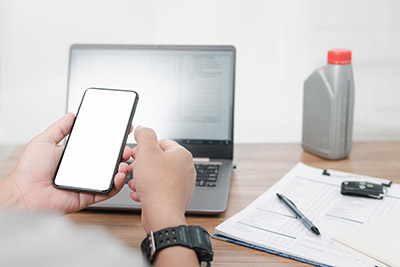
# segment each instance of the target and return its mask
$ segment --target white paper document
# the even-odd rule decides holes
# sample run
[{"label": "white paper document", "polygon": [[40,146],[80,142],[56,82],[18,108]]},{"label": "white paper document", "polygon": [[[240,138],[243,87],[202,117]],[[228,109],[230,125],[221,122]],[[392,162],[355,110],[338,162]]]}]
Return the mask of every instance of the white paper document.
[{"label": "white paper document", "polygon": [[375,219],[365,224],[345,232],[337,236],[333,237],[334,242],[336,242],[353,253],[357,254],[362,258],[364,258],[378,266],[400,266],[400,210],[387,214],[386,215]]},{"label": "white paper document", "polygon": [[[222,238],[227,237],[232,242],[244,245],[251,244],[272,253],[322,266],[374,266],[364,260],[336,247],[331,238],[345,231],[361,225],[370,220],[381,216],[391,211],[400,209],[400,184],[392,184],[383,200],[346,196],[340,194],[340,186],[343,181],[368,181],[378,183],[386,183],[386,180],[337,171],[329,170],[330,176],[322,174],[323,170],[298,163],[293,169],[246,208],[237,214],[216,227],[213,237]],[[288,197],[307,218],[311,220],[322,234],[318,236],[305,227],[279,200],[275,193],[280,193]]]}]

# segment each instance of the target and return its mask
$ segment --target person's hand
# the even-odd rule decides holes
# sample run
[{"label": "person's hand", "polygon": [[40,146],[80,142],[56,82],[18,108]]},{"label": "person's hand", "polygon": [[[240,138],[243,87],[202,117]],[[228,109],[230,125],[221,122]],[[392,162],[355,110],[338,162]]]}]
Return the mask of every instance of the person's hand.
[{"label": "person's hand", "polygon": [[[75,117],[72,113],[69,113],[49,127],[48,129],[31,140],[25,149],[15,169],[11,175],[2,182],[0,192],[4,193],[0,200],[0,204],[7,206],[16,206],[18,209],[30,212],[44,211],[59,212],[67,213],[80,210],[94,203],[99,202],[113,196],[122,189],[129,166],[124,162],[120,163],[118,172],[115,177],[114,182],[114,187],[110,193],[105,194],[82,193],[57,189],[53,185],[53,179],[63,151],[63,147],[57,144],[70,133]],[[129,160],[132,152],[130,148],[126,147],[123,154],[123,161]],[[4,201],[5,196],[10,197]],[[3,202],[8,201],[8,205]]]},{"label": "person's hand", "polygon": [[131,165],[133,178],[128,185],[133,191],[131,194],[132,199],[136,201],[140,201],[142,206],[142,223],[147,233],[149,230],[156,231],[163,228],[181,225],[186,223],[184,214],[189,203],[194,189],[196,175],[192,156],[190,152],[172,140],[163,140],[158,143],[156,135],[152,129],[139,126],[134,132],[137,145],[133,150],[133,155],[134,161]]},{"label": "person's hand", "polygon": [[[192,156],[190,152],[172,140],[163,140],[158,143],[156,135],[151,128],[138,127],[135,131],[135,138],[137,142],[137,146],[132,150],[134,161],[131,165],[131,171],[133,174],[133,178],[128,185],[133,191],[131,194],[132,199],[136,201],[140,201],[142,206],[142,224],[147,234],[150,229],[154,232],[164,228],[182,225],[186,225],[185,212],[190,200],[194,189],[196,173]],[[199,266],[198,260],[194,250],[180,246],[175,246],[161,250],[158,254],[152,266],[186,266]]]}]

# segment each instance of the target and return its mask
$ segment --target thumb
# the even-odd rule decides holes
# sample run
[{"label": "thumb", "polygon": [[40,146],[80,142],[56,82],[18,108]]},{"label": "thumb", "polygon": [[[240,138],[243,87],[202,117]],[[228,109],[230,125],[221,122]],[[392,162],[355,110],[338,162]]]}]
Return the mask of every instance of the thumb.
[{"label": "thumb", "polygon": [[65,115],[60,119],[54,123],[43,132],[42,135],[44,137],[48,140],[57,144],[66,136],[70,133],[73,124],[75,119],[75,117],[73,113],[68,113]]},{"label": "thumb", "polygon": [[144,127],[142,126],[138,126],[135,130],[134,134],[138,149],[145,149],[143,148],[153,149],[155,148],[160,149],[158,143],[156,134],[153,129]]},{"label": "thumb", "polygon": [[168,151],[178,147],[180,147],[180,145],[174,141],[169,139],[164,139],[159,142],[159,147],[160,145],[161,150],[166,151]]}]

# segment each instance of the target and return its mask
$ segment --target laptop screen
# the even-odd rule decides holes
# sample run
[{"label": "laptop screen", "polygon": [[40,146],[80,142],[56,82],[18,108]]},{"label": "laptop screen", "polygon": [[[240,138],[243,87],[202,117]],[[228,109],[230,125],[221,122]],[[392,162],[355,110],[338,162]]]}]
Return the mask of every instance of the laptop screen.
[{"label": "laptop screen", "polygon": [[[184,143],[231,144],[233,140],[233,114],[235,51],[233,46],[153,46],[107,45],[72,45],[70,53],[70,61],[67,110],[76,113],[83,93],[89,87],[124,89],[135,90],[139,95],[139,101],[133,122],[135,126],[142,125],[153,128],[156,132],[159,138],[170,138]],[[135,143],[131,134],[127,143]]]}]

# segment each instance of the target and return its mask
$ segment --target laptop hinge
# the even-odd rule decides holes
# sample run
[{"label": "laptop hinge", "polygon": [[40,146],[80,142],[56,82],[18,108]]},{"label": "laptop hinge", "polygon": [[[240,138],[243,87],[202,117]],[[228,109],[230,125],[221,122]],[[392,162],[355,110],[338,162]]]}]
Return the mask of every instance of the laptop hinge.
[{"label": "laptop hinge", "polygon": [[210,158],[204,158],[194,157],[193,160],[195,162],[210,162]]}]

